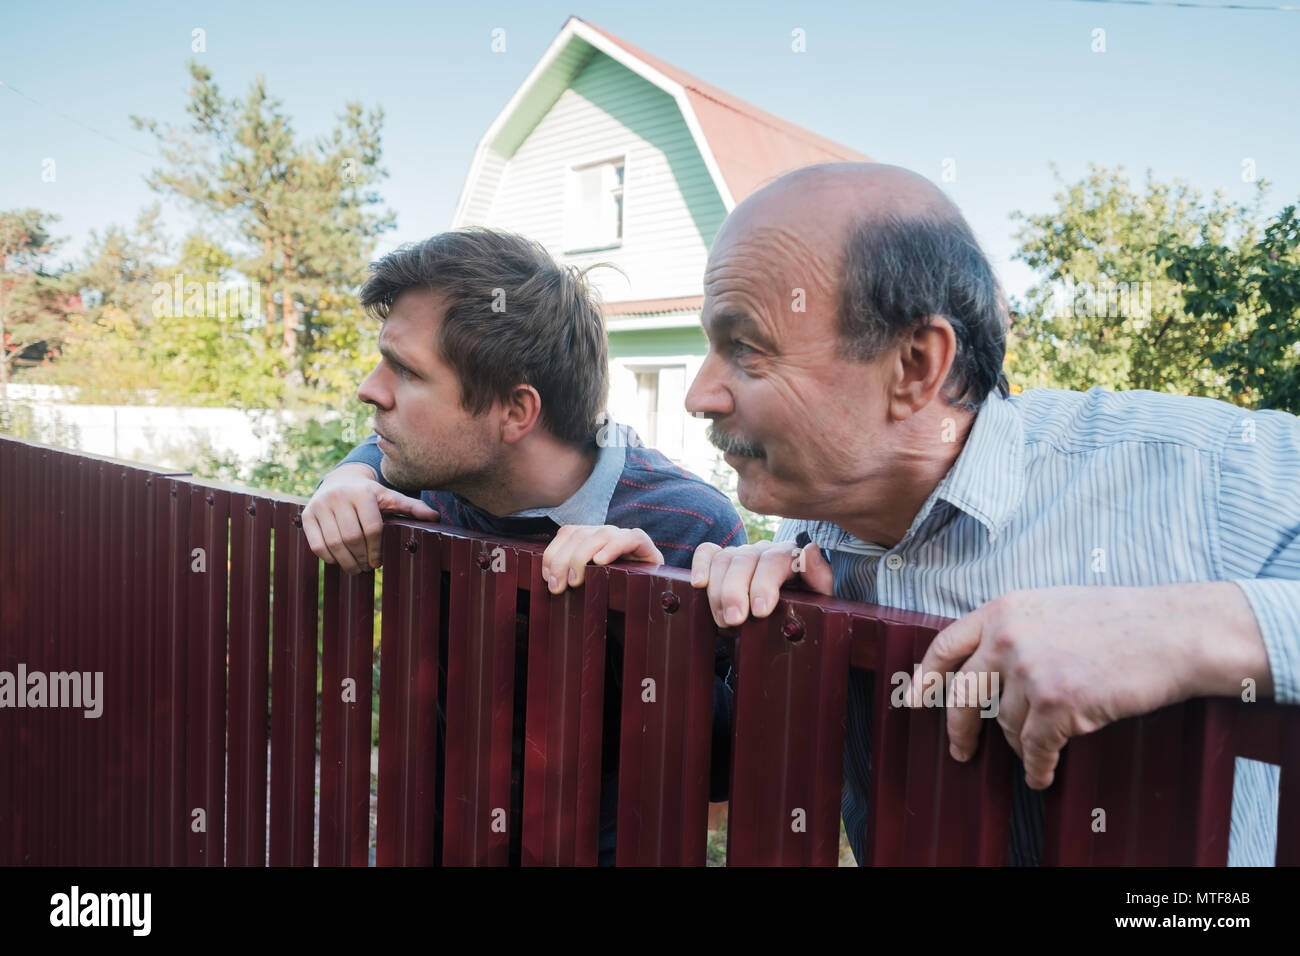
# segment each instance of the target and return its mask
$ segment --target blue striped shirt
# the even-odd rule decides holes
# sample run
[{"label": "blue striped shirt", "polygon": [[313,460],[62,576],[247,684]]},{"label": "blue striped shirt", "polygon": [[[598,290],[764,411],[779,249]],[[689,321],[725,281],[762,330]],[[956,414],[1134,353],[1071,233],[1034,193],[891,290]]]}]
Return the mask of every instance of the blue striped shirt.
[{"label": "blue striped shirt", "polygon": [[[803,529],[828,555],[839,597],[957,618],[1008,591],[1068,585],[1153,586],[1185,582],[1232,581],[1242,587],[1262,631],[1278,703],[1300,704],[1300,419],[1282,411],[1248,411],[1214,400],[1143,391],[1113,393],[1095,387],[1085,393],[1037,389],[1006,398],[993,392],[979,411],[960,455],[917,514],[906,536],[893,549],[862,541],[828,522],[785,520],[776,538],[791,541]],[[1238,758],[1230,830],[1229,865],[1272,865],[1275,857],[1278,769],[1273,765]],[[850,687],[842,810],[849,839],[858,860],[863,860],[870,731],[869,684],[856,677]],[[1021,771],[1015,779],[1010,863],[1037,863],[1041,845],[1042,793],[1028,790]]]}]

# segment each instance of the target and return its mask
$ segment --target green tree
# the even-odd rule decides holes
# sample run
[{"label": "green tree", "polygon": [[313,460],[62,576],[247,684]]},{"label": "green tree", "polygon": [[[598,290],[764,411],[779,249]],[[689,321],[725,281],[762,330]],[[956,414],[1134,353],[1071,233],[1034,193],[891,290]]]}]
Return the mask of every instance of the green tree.
[{"label": "green tree", "polygon": [[278,347],[264,339],[259,301],[235,267],[233,255],[198,232],[186,238],[176,259],[159,231],[156,207],[142,213],[133,231],[110,226],[102,235],[93,232],[82,263],[66,275],[65,283],[80,290],[81,312],[70,316],[60,361],[29,372],[29,380],[77,386],[81,400],[128,404],[154,402],[195,406],[262,408],[279,406],[285,397],[283,378],[287,364]]},{"label": "green tree", "polygon": [[54,237],[51,230],[59,217],[34,209],[0,212],[0,400],[11,377],[11,366],[17,358],[33,346],[44,344],[48,352],[60,344],[66,331],[68,310],[75,308],[63,277],[53,266],[52,257],[63,241]]},{"label": "green tree", "polygon": [[199,234],[188,237],[169,281],[159,281],[147,341],[150,356],[156,364],[158,387],[164,395],[180,404],[248,408],[274,407],[284,399],[283,376],[288,365],[282,352],[267,341],[261,331],[260,305],[251,287],[235,273],[231,255]]},{"label": "green tree", "polygon": [[151,291],[168,251],[159,227],[159,210],[155,205],[141,213],[133,229],[110,226],[102,233],[92,231],[80,263],[65,276],[66,285],[79,291],[79,308],[68,316],[67,328],[58,361],[30,371],[28,380],[77,387],[80,400],[128,404],[143,400],[144,390],[157,387],[156,365],[147,346],[153,296]]},{"label": "green tree", "polygon": [[331,386],[332,380],[313,377],[323,365],[312,353],[322,344],[328,349],[336,345],[338,326],[353,321],[356,311],[353,290],[373,252],[375,238],[395,224],[391,213],[384,211],[374,185],[387,174],[380,166],[382,110],[364,112],[359,104],[348,102],[331,133],[312,142],[300,142],[281,103],[270,95],[262,77],[256,78],[244,99],[223,97],[208,68],[192,63],[188,128],[180,130],[133,116],[134,124],[157,135],[167,165],[150,176],[153,189],[186,199],[199,209],[217,232],[232,234],[239,250],[233,263],[244,276],[259,284],[265,315],[262,331],[269,343],[278,344],[286,362],[286,379],[312,387]]},{"label": "green tree", "polygon": [[1173,236],[1164,236],[1157,253],[1171,278],[1183,285],[1187,311],[1203,323],[1228,331],[1245,327],[1244,334],[1234,336],[1209,356],[1209,365],[1226,376],[1233,399],[1251,407],[1286,410],[1300,415],[1300,226],[1295,205],[1289,205],[1267,222],[1258,243],[1231,245],[1202,234],[1192,244]]},{"label": "green tree", "polygon": [[1208,360],[1248,334],[1253,317],[1243,310],[1226,321],[1211,322],[1187,306],[1184,279],[1168,270],[1163,252],[1176,244],[1207,243],[1239,255],[1258,239],[1258,210],[1266,185],[1260,182],[1255,209],[1228,203],[1217,193],[1207,199],[1186,183],[1160,184],[1149,173],[1142,189],[1134,190],[1122,170],[1093,166],[1083,180],[1055,193],[1056,209],[1040,215],[1012,214],[1020,223],[1017,257],[1040,273],[1014,323],[1008,351],[1008,378],[1021,387],[1147,389],[1243,401],[1244,393],[1232,390],[1227,372]]}]

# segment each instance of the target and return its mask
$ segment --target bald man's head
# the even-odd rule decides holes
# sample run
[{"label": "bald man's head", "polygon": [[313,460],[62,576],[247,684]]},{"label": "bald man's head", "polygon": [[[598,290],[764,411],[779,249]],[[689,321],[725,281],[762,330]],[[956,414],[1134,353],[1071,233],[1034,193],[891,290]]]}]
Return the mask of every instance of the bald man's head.
[{"label": "bald man's head", "polygon": [[800,168],[783,175],[745,199],[729,216],[718,235],[720,239],[733,229],[750,229],[756,226],[784,226],[806,229],[827,241],[828,249],[841,247],[836,238],[846,238],[850,229],[863,222],[893,214],[903,216],[926,215],[958,221],[963,219],[956,207],[940,189],[920,175],[900,167],[874,163],[833,163]]},{"label": "bald man's head", "polygon": [[776,282],[807,290],[807,295],[834,298],[840,349],[847,356],[867,362],[914,327],[940,315],[952,326],[958,344],[949,382],[953,403],[974,409],[995,386],[1007,393],[1002,367],[1007,319],[1005,301],[991,268],[959,210],[939,188],[920,175],[900,167],[871,163],[836,163],[800,168],[784,175],[745,199],[730,215],[714,240],[709,267],[740,250],[749,268],[770,269]]}]

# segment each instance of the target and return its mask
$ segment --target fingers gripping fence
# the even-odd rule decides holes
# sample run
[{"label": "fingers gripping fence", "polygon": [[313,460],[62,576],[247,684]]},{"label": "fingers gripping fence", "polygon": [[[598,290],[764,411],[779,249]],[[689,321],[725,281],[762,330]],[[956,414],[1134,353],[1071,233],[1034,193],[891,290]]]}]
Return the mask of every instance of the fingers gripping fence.
[{"label": "fingers gripping fence", "polygon": [[[0,865],[368,865],[407,865],[593,865],[597,862],[605,694],[619,695],[617,862],[621,865],[701,865],[705,862],[715,633],[706,598],[673,568],[589,567],[586,585],[553,598],[541,580],[541,547],[396,519],[385,526],[380,652],[375,654],[375,574],[349,577],[316,561],[299,526],[301,501],[0,437]],[[835,865],[838,856],[839,810],[850,674],[866,675],[871,745],[870,816],[862,845],[871,864],[1000,864],[1006,862],[1015,758],[991,719],[975,759],[963,765],[948,758],[943,710],[891,707],[892,674],[910,673],[944,620],[786,591],[775,614],[732,631],[736,672],[727,853],[730,865]],[[1282,765],[1277,862],[1300,863],[1300,725],[1293,707],[1198,699],[1070,741],[1045,801],[1044,862],[1051,864],[1224,864],[1235,757]],[[370,824],[372,701],[378,663],[377,827]],[[606,654],[622,648],[622,687],[606,686]],[[1107,810],[1103,832],[1093,825],[1098,807]]]}]

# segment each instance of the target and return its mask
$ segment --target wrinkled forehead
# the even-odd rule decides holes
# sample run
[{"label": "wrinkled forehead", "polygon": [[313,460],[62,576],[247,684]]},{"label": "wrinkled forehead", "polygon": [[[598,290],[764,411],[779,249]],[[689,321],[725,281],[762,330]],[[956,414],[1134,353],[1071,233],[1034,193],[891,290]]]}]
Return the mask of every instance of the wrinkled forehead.
[{"label": "wrinkled forehead", "polygon": [[717,310],[751,312],[774,321],[792,310],[802,312],[834,307],[842,271],[842,244],[832,240],[832,230],[815,230],[804,222],[783,217],[766,218],[750,214],[729,219],[714,241],[704,276],[705,322]]}]

